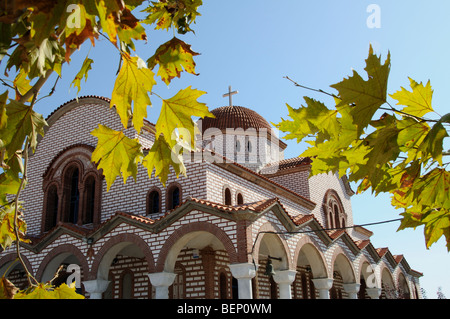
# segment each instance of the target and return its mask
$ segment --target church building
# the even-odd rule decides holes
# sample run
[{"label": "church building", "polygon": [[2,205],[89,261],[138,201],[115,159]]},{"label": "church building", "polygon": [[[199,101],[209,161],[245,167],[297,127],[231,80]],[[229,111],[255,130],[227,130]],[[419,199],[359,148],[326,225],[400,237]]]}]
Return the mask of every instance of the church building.
[{"label": "church building", "polygon": [[[56,285],[75,279],[78,292],[91,299],[238,299],[342,299],[421,298],[419,279],[423,274],[412,269],[403,256],[394,254],[386,247],[374,247],[371,242],[372,230],[354,225],[351,199],[354,194],[347,180],[332,174],[325,174],[309,178],[311,158],[284,158],[285,143],[278,138],[268,121],[250,108],[232,105],[230,91],[230,105],[210,110],[216,116],[198,121],[199,132],[198,149],[185,155],[186,176],[177,177],[172,173],[164,187],[158,178],[150,178],[144,166],[139,170],[136,180],[129,178],[125,184],[119,178],[108,191],[102,173],[90,159],[98,139],[89,133],[101,124],[120,131],[122,125],[108,98],[95,96],[80,97],[56,108],[46,119],[49,126],[28,163],[28,184],[20,196],[24,204],[29,242],[22,245],[21,254],[28,269],[39,282],[52,281]],[[0,272],[19,288],[27,287],[27,279],[21,264],[17,261],[14,245],[0,253]],[[155,125],[148,121],[139,135],[132,127],[126,130],[127,136],[140,139],[146,153],[155,139]]]}]

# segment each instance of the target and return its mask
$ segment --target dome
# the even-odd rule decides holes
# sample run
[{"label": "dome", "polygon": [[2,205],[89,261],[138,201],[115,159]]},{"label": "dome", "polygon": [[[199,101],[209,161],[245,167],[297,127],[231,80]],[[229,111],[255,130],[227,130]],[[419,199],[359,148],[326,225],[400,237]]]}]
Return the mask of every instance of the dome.
[{"label": "dome", "polygon": [[211,110],[210,112],[215,115],[215,118],[211,118],[205,117],[202,121],[202,134],[209,128],[216,128],[220,130],[225,130],[228,128],[235,128],[233,129],[241,128],[245,130],[252,128],[258,130],[262,128],[268,130],[266,131],[270,133],[272,129],[269,123],[260,115],[256,112],[248,108],[240,106],[224,106]]}]

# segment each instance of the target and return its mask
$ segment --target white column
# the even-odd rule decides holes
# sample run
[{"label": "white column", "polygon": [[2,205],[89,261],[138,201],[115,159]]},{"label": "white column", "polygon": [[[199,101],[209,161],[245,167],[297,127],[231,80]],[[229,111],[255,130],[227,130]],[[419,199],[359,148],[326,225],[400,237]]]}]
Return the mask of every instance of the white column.
[{"label": "white column", "polygon": [[325,278],[319,278],[315,279],[312,279],[315,289],[319,290],[319,299],[330,299],[330,296],[329,291],[331,288],[333,284],[333,279]]},{"label": "white column", "polygon": [[232,264],[228,265],[232,274],[232,276],[238,280],[238,295],[239,299],[253,299],[252,292],[252,282],[251,284],[252,279],[256,274],[256,270],[254,264],[250,263],[244,263],[240,264]]},{"label": "white column", "polygon": [[104,291],[105,292],[108,287],[110,281],[98,279],[97,280],[85,281],[83,283],[85,289],[90,295],[90,299],[102,299],[102,295]]},{"label": "white column", "polygon": [[296,273],[296,271],[292,270],[285,270],[283,271],[277,270],[273,277],[274,280],[279,286],[280,299],[292,299],[291,285],[295,279]]},{"label": "white column", "polygon": [[161,272],[159,273],[152,273],[148,274],[150,280],[153,287],[155,287],[155,299],[168,299],[169,297],[169,286],[173,284],[176,274],[167,272]]},{"label": "white column", "polygon": [[381,294],[381,288],[366,288],[366,291],[368,295],[371,299],[379,299],[379,298]]},{"label": "white column", "polygon": [[348,299],[358,299],[357,295],[360,289],[360,284],[356,283],[346,283],[348,284],[343,284],[343,287],[345,291],[348,295]]}]

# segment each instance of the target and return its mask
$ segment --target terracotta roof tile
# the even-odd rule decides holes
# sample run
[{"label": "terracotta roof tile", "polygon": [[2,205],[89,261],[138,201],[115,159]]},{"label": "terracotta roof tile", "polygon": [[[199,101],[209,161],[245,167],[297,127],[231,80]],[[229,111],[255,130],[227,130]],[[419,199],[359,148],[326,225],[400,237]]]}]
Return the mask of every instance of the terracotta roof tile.
[{"label": "terracotta roof tile", "polygon": [[258,129],[263,128],[267,129],[268,132],[271,132],[271,127],[269,123],[260,115],[256,112],[248,108],[240,106],[224,106],[211,110],[211,113],[215,115],[215,118],[211,118],[207,117],[202,120],[202,133],[204,133],[206,129],[211,128],[216,128],[220,130],[224,130],[228,128],[241,128],[245,130],[252,128]]}]

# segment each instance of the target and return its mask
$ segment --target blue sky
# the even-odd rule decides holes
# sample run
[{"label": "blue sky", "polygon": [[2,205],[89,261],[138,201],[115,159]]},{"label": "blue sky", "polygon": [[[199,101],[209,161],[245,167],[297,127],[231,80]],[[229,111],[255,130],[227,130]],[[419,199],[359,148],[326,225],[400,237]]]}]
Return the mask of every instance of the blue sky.
[{"label": "blue sky", "polygon": [[[205,0],[192,35],[178,36],[192,45],[194,51],[201,53],[196,59],[198,76],[183,74],[181,79],[175,79],[169,87],[160,81],[154,88],[159,95],[169,98],[188,85],[207,92],[201,99],[212,109],[228,104],[228,100],[222,97],[230,85],[240,93],[233,97],[234,104],[252,108],[270,121],[277,122],[287,115],[286,103],[299,108],[305,95],[330,103],[326,96],[295,87],[283,77],[287,76],[304,85],[332,92],[330,85],[338,82],[350,74],[352,68],[362,74],[370,42],[384,61],[389,49],[391,56],[391,72],[389,80],[388,92],[392,93],[409,85],[408,77],[425,82],[430,80],[434,90],[433,102],[435,110],[442,115],[449,112],[446,95],[450,86],[450,64],[448,60],[450,48],[450,2],[442,0],[424,1],[339,0],[302,1],[298,0],[239,0],[216,1]],[[423,229],[397,231],[398,223],[367,227],[375,233],[371,239],[375,247],[388,247],[393,254],[403,254],[412,268],[424,273],[421,283],[429,298],[435,298],[437,289],[441,286],[445,295],[450,298],[450,256],[442,239],[429,250],[425,249]],[[90,52],[90,57],[95,59],[86,84],[83,80],[80,96],[92,94],[110,97],[119,60],[118,52],[106,40],[100,40]],[[374,197],[369,193],[353,197],[354,224],[361,224],[397,218],[400,212],[391,208],[389,198],[385,196]],[[87,53],[90,45],[86,43],[85,47],[74,54],[70,65],[63,68],[63,78],[58,82],[56,94],[38,103],[36,110],[46,116],[55,108],[76,96],[76,90],[69,86]],[[159,45],[172,38],[173,32],[148,30],[148,44],[138,46],[136,54],[145,60],[150,57]],[[381,28],[368,28],[367,20],[371,14],[366,8],[371,4],[375,4],[380,8]],[[304,145],[289,142],[286,157],[296,157],[305,149]],[[149,119],[154,123],[159,113],[159,101],[155,100],[153,107],[149,109]],[[43,88],[42,95],[46,94],[53,84],[52,80]]]}]

